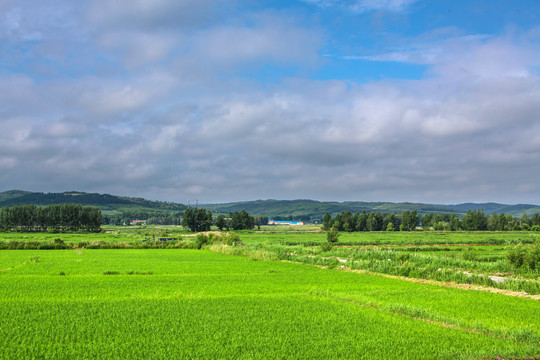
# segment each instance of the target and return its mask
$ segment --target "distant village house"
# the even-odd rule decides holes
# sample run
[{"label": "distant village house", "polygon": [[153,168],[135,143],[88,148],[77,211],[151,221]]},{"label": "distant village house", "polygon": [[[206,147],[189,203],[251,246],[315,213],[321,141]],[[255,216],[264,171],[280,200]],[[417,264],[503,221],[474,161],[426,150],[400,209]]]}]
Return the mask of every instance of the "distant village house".
[{"label": "distant village house", "polygon": [[132,220],[130,223],[130,225],[145,225],[147,224],[147,220]]},{"label": "distant village house", "polygon": [[268,225],[285,225],[298,226],[303,225],[305,224],[301,221],[277,221],[273,219],[269,219],[268,221]]}]

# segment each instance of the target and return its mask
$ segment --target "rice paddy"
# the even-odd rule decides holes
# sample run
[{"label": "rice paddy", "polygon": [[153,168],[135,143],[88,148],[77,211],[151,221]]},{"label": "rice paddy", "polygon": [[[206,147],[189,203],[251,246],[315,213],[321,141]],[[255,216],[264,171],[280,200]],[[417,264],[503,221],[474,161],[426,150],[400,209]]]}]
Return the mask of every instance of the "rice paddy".
[{"label": "rice paddy", "polygon": [[[316,359],[459,359],[532,358],[540,356],[540,302],[533,298],[507,295],[418,282],[404,281],[400,278],[359,273],[334,259],[341,257],[361,261],[367,250],[398,258],[414,245],[396,236],[394,249],[365,248],[352,246],[335,247],[326,253],[317,245],[286,245],[290,243],[319,242],[318,233],[273,234],[286,240],[268,239],[268,233],[238,233],[245,245],[233,246],[217,244],[199,250],[179,249],[89,249],[76,247],[63,250],[2,250],[0,256],[0,359],[168,359],[173,358]],[[462,246],[442,246],[436,242],[428,251],[416,251],[416,256],[428,257],[447,256],[448,261],[464,261]],[[474,236],[464,244],[474,249],[477,258],[492,257],[486,264],[500,262],[507,245],[472,246],[481,239]],[[374,238],[357,238],[347,242],[373,242]],[[300,258],[333,261],[324,265]],[[134,234],[123,241],[141,241]],[[505,234],[510,241],[521,234]],[[58,234],[68,242],[70,234]],[[424,248],[432,240],[424,237]],[[533,272],[529,280],[538,281]],[[244,256],[216,253],[221,251]],[[477,271],[488,272],[482,265]],[[474,261],[468,265],[474,271]]]}]

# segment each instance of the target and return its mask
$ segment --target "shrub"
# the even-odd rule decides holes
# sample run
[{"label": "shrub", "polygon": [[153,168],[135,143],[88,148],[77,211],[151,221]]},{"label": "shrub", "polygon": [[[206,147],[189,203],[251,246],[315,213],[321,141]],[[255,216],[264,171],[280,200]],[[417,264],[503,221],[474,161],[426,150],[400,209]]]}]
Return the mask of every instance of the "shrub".
[{"label": "shrub", "polygon": [[44,250],[55,249],[56,247],[53,243],[45,242],[38,244],[38,249],[40,250]]},{"label": "shrub", "polygon": [[448,223],[440,221],[434,225],[434,229],[437,231],[445,231],[448,227]]},{"label": "shrub", "polygon": [[327,240],[329,243],[333,243],[338,242],[338,239],[340,235],[337,229],[335,228],[331,228],[329,232],[327,234]]},{"label": "shrub", "polygon": [[120,272],[116,271],[106,271],[102,273],[104,274],[102,275],[120,275]]},{"label": "shrub", "polygon": [[468,249],[463,252],[462,256],[464,260],[473,261],[474,261],[477,259],[477,255],[475,250],[471,248],[466,248]]},{"label": "shrub", "polygon": [[538,243],[537,245],[529,246],[527,250],[523,245],[515,246],[509,249],[506,254],[506,257],[509,263],[515,268],[527,268],[533,270],[540,268],[540,246]]},{"label": "shrub", "polygon": [[540,269],[540,244],[535,244],[537,245],[530,246],[525,261],[526,266],[532,270],[539,269]]},{"label": "shrub", "polygon": [[330,251],[332,248],[332,243],[328,242],[326,243],[321,244],[320,249],[321,247],[321,251],[326,252]]},{"label": "shrub", "polygon": [[238,235],[236,234],[227,234],[229,235],[224,235],[221,237],[224,244],[231,245],[235,245],[240,243],[240,239]]},{"label": "shrub", "polygon": [[399,254],[397,259],[399,260],[397,261],[405,262],[409,260],[410,256],[410,254],[408,253],[401,253],[403,254]]},{"label": "shrub", "polygon": [[195,244],[195,248],[200,249],[202,248],[202,246],[207,244],[209,239],[207,238],[209,237],[203,234],[198,234],[196,237]]}]

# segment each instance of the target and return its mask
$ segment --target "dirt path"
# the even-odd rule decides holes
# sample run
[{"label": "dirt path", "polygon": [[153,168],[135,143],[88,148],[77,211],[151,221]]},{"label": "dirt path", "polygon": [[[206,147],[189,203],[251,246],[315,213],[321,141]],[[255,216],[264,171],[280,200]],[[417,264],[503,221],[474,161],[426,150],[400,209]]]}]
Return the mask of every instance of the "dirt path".
[{"label": "dirt path", "polygon": [[[514,291],[469,284],[460,284],[452,282],[443,282],[432,280],[411,278],[385,274],[372,272],[364,270],[351,269],[344,266],[334,268],[337,270],[377,276],[394,279],[411,282],[418,283],[440,286],[451,288],[458,288],[466,290],[470,290],[483,291],[511,296],[528,298],[536,300],[540,300],[540,295],[533,295],[523,292]],[[308,265],[324,269],[329,267],[286,260],[280,260],[286,262]],[[337,258],[340,263],[346,262],[346,260]]]},{"label": "dirt path", "polygon": [[431,280],[410,278],[405,277],[401,277],[393,275],[375,273],[363,270],[352,270],[341,266],[340,270],[345,271],[378,276],[395,279],[411,282],[441,286],[451,288],[458,288],[466,290],[472,290],[483,291],[500,294],[511,296],[529,298],[536,300],[540,300],[540,295],[531,295],[527,293],[501,289],[482,286],[478,285],[462,284],[455,283],[451,282],[443,282]]},{"label": "dirt path", "polygon": [[191,234],[185,234],[180,236],[185,237],[195,237],[200,234],[207,236],[210,234],[219,235],[217,236],[225,235],[229,235],[229,233],[225,233],[217,231],[208,231],[206,232],[202,232]]},{"label": "dirt path", "polygon": [[360,245],[334,245],[334,247],[339,248],[351,248],[355,247],[362,248],[375,248],[386,247],[390,248],[395,247],[407,248],[424,247],[461,247],[482,246],[503,246],[499,244],[421,244],[417,245],[411,244],[405,244],[401,245],[397,244],[392,244],[370,245],[364,245],[358,244]]}]

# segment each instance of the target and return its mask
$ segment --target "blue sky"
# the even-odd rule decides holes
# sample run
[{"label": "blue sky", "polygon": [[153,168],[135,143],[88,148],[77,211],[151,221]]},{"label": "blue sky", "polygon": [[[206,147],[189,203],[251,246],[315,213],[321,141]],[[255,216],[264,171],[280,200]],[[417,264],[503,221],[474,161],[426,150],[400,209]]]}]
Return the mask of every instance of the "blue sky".
[{"label": "blue sky", "polygon": [[540,77],[540,1],[310,0],[271,1],[239,0],[53,0],[38,3],[30,0],[0,0],[0,190],[20,189],[47,192],[77,190],[133,196],[180,202],[196,198],[203,203],[263,199],[292,199],[390,201],[445,203],[473,202],[540,203]]}]

